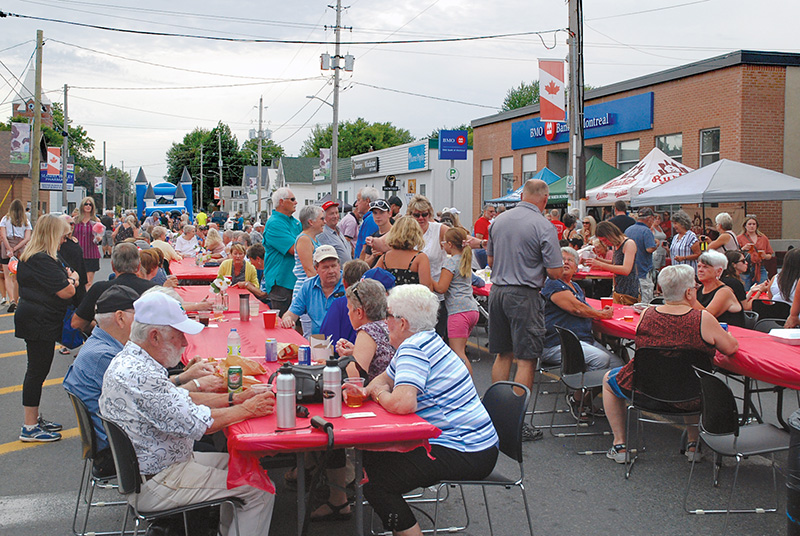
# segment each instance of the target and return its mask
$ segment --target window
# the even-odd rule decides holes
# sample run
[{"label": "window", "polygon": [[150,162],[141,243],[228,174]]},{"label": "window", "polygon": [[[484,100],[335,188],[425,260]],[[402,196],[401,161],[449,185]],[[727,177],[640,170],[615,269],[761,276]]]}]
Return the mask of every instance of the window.
[{"label": "window", "polygon": [[674,134],[662,136],[655,137],[656,147],[669,156],[678,162],[682,162],[682,133]]},{"label": "window", "polygon": [[624,172],[632,168],[639,160],[639,153],[640,143],[638,139],[632,140],[617,142],[617,165],[616,167]]},{"label": "window", "polygon": [[720,131],[719,127],[714,129],[701,130],[700,135],[700,167],[702,167],[720,160]]},{"label": "window", "polygon": [[419,184],[418,188],[419,190],[419,195],[426,196],[426,185],[424,184]]},{"label": "window", "polygon": [[513,157],[506,157],[500,159],[501,196],[513,191],[514,187],[513,164]]},{"label": "window", "polygon": [[493,161],[490,159],[481,161],[481,183],[482,205],[488,200],[493,198],[492,186],[493,170]]},{"label": "window", "polygon": [[537,156],[536,152],[531,154],[527,154],[522,156],[522,180],[523,184],[528,180],[532,178],[535,174],[537,169]]}]

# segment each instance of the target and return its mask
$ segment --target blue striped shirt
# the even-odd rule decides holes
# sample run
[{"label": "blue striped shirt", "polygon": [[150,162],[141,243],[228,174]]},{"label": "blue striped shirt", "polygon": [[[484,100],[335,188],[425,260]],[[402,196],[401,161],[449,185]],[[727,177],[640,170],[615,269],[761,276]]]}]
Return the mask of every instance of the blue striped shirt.
[{"label": "blue striped shirt", "polygon": [[431,444],[436,444],[462,452],[478,452],[498,444],[498,437],[490,418],[479,398],[467,368],[461,360],[434,331],[423,331],[410,336],[399,346],[386,372],[396,385],[411,385],[417,389],[417,415],[439,428],[443,432],[438,438],[429,440]]}]

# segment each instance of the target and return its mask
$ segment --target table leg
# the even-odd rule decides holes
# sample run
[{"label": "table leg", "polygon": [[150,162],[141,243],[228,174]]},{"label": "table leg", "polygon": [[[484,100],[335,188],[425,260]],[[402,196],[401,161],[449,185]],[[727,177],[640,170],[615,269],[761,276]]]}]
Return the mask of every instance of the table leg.
[{"label": "table leg", "polygon": [[297,532],[298,536],[302,536],[303,526],[305,519],[305,454],[301,452],[296,453],[297,467]]},{"label": "table leg", "polygon": [[355,484],[355,526],[355,536],[363,536],[364,528],[364,514],[362,481],[363,477],[362,458],[362,451],[359,449],[355,449],[354,462]]}]

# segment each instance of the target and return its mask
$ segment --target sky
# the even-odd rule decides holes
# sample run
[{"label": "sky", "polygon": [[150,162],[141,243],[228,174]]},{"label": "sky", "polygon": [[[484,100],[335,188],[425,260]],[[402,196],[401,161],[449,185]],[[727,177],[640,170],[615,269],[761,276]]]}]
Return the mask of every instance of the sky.
[{"label": "sky", "polygon": [[[17,17],[0,18],[0,120],[11,116],[11,102],[34,58],[36,30],[44,30],[43,87],[51,101],[63,103],[63,85],[69,85],[69,115],[72,123],[82,125],[95,141],[94,155],[100,159],[106,141],[108,164],[136,173],[140,165],[151,181],[165,176],[167,150],[196,127],[211,129],[220,121],[229,125],[241,144],[258,125],[258,97],[263,97],[264,127],[289,156],[298,154],[313,125],[332,122],[332,108],[308,95],[332,102],[332,72],[320,70],[320,54],[334,52],[335,10],[328,7],[332,0],[210,2],[205,0],[160,2],[149,0],[4,0],[0,6],[2,12],[120,29],[225,38],[294,41],[301,43],[255,43],[134,34]],[[343,2],[341,53],[355,56],[354,71],[342,73],[339,120],[363,118],[371,122],[389,122],[422,139],[436,128],[451,128],[498,112],[508,89],[538,79],[537,59],[558,59],[567,57],[568,6],[564,0],[497,0],[490,2],[446,0],[352,0]],[[760,1],[757,9],[743,0],[592,0],[584,2],[585,83],[598,87],[742,49],[800,53],[795,33],[800,3],[771,0]],[[542,34],[451,42],[391,43],[510,34],[538,31]]]}]

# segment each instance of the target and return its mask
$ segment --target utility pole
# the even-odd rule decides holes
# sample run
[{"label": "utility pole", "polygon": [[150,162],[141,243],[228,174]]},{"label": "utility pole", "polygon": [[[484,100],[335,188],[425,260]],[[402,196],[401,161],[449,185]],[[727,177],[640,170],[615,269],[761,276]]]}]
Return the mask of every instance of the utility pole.
[{"label": "utility pole", "polygon": [[199,203],[199,210],[204,212],[203,201],[203,171],[204,167],[203,154],[203,146],[201,142],[200,153],[200,180]]},{"label": "utility pole", "polygon": [[336,5],[335,47],[335,52],[332,67],[334,71],[333,112],[332,136],[331,159],[331,200],[337,202],[338,172],[338,133],[339,127],[338,122],[339,108],[340,64],[339,66],[340,51],[341,11],[342,11],[341,0],[337,0]]},{"label": "utility pole", "polygon": [[262,178],[262,132],[263,104],[263,96],[260,96],[259,103],[259,114],[258,137],[258,149],[257,153],[258,163],[257,194],[257,207],[258,221],[260,217],[262,209],[262,184],[261,186]]},{"label": "utility pole", "polygon": [[61,156],[62,168],[62,211],[65,215],[68,209],[67,194],[67,168],[69,152],[68,138],[69,134],[68,101],[68,85],[64,84],[64,106],[63,110],[64,114],[63,135],[62,152]]},{"label": "utility pole", "polygon": [[222,187],[223,177],[222,179],[223,163],[221,148],[221,136],[220,132],[221,124],[218,128],[218,152],[219,158],[218,162],[219,176],[219,185],[220,189],[219,192],[220,206],[220,210],[223,210]]},{"label": "utility pole", "polygon": [[40,148],[40,144],[42,132],[41,117],[42,65],[43,31],[37,29],[36,46],[35,83],[34,96],[34,124],[33,139],[31,144],[32,148],[31,169],[31,224],[35,226],[39,213],[40,160],[41,153]]},{"label": "utility pole", "polygon": [[576,206],[580,208],[581,214],[585,213],[586,184],[584,146],[584,117],[583,96],[584,92],[583,71],[583,23],[582,0],[569,0],[569,64],[570,68],[569,89],[570,154],[571,172],[575,182],[573,197]]},{"label": "utility pole", "polygon": [[106,156],[106,143],[104,140],[103,145],[103,176],[102,180],[103,188],[103,210],[105,210],[106,199],[107,179]]}]

